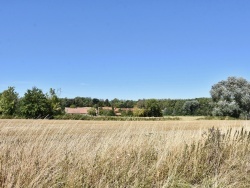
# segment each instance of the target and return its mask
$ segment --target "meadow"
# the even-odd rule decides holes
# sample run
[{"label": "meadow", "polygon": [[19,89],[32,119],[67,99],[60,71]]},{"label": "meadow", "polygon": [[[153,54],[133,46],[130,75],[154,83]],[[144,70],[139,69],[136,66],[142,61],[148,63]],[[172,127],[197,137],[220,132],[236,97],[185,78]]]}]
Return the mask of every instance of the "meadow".
[{"label": "meadow", "polygon": [[238,120],[196,120],[193,116],[174,121],[90,121],[56,120],[0,120],[0,187],[101,187],[185,187],[250,187],[250,121]]}]

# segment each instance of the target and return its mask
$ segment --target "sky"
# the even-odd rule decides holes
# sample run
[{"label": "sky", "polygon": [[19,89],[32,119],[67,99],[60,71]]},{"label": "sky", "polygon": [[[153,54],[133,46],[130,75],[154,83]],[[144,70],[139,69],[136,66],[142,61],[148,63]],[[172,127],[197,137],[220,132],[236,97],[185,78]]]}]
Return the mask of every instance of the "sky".
[{"label": "sky", "polygon": [[244,0],[146,0],[44,0],[40,1],[24,0],[0,0],[0,92],[11,86],[15,87],[21,97],[29,89],[35,86],[47,93],[49,88],[60,89],[60,97],[72,98],[78,96],[105,99],[111,99],[115,98],[136,100],[144,98],[173,99],[184,99],[202,97],[209,97],[212,85],[231,76],[242,77],[250,81],[250,0]]}]

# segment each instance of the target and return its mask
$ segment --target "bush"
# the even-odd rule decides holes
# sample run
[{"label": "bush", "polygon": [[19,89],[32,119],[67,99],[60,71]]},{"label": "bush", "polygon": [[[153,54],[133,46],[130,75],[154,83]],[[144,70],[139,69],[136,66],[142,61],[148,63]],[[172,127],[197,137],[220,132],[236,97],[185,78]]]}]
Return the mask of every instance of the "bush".
[{"label": "bush", "polygon": [[100,107],[99,111],[99,115],[104,116],[115,116],[115,114],[114,110],[110,110],[102,109]]},{"label": "bush", "polygon": [[92,108],[88,110],[88,115],[92,116],[96,116],[97,115],[96,110],[95,108]]},{"label": "bush", "polygon": [[126,117],[132,117],[133,115],[133,111],[129,110],[127,111],[121,111],[121,116]]},{"label": "bush", "polygon": [[227,116],[204,116],[206,117],[198,118],[196,119],[198,120],[236,120],[238,119],[233,117]]}]

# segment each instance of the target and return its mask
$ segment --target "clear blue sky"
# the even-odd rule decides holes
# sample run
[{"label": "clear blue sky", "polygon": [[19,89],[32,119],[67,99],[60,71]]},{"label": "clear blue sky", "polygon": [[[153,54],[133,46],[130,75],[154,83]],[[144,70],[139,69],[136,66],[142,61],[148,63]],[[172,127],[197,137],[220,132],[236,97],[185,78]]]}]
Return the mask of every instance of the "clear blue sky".
[{"label": "clear blue sky", "polygon": [[21,97],[26,90],[36,86],[46,92],[52,87],[56,89],[61,88],[61,97],[73,97],[80,96],[112,99],[116,97],[120,99],[161,98],[185,98],[208,97],[212,85],[231,76],[240,76],[250,80],[250,0],[244,0],[153,0],[43,0],[39,1],[23,0],[0,0],[0,63],[1,67],[0,80],[0,92],[4,90],[9,86],[15,86]]}]

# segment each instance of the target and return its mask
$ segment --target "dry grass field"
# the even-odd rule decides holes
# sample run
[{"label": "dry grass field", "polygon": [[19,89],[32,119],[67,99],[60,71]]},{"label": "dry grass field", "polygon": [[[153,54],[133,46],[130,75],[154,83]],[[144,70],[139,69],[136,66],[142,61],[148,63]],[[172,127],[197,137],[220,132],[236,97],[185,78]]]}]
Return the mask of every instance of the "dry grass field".
[{"label": "dry grass field", "polygon": [[79,121],[45,120],[0,120],[0,187],[101,187],[217,187],[250,187],[250,121],[222,120],[198,120],[188,117],[178,121],[121,121]]}]

